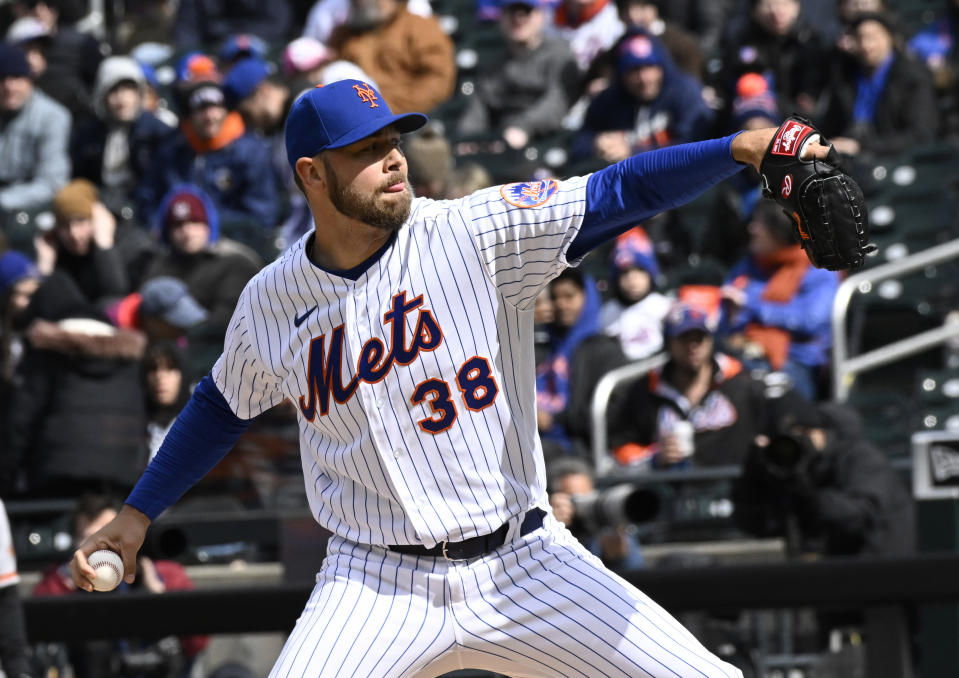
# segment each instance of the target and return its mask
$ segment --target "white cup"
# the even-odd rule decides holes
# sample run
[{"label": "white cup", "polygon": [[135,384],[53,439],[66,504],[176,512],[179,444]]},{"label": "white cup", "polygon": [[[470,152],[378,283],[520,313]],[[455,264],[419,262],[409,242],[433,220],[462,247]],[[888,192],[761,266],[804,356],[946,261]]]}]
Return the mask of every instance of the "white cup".
[{"label": "white cup", "polygon": [[695,449],[694,442],[695,429],[692,423],[686,420],[679,420],[673,425],[672,433],[675,437],[678,445],[684,457],[689,457],[693,455]]}]

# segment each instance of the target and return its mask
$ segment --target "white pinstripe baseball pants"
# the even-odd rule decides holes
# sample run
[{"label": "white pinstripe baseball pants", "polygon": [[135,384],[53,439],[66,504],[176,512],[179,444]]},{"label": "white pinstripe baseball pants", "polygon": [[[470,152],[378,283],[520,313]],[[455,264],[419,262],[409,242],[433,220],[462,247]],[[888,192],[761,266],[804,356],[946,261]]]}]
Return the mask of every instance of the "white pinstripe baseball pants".
[{"label": "white pinstripe baseball pants", "polygon": [[271,678],[430,678],[461,668],[483,669],[517,677],[709,677],[741,678],[741,672],[710,653],[668,613],[632,585],[604,568],[600,561],[579,544],[550,514],[544,519],[544,527],[503,546],[486,557],[458,563],[401,554],[332,538],[313,592],[272,671]]}]

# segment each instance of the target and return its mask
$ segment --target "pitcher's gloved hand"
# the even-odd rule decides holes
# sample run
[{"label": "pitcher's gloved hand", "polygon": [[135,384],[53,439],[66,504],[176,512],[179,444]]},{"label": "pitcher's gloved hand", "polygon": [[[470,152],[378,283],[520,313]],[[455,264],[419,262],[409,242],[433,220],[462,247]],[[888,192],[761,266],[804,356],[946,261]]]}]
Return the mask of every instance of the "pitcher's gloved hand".
[{"label": "pitcher's gloved hand", "polygon": [[863,267],[865,255],[876,248],[868,243],[868,223],[863,194],[857,183],[841,169],[836,151],[832,148],[825,159],[804,159],[804,150],[809,143],[816,141],[825,146],[829,145],[808,119],[790,115],[780,126],[766,151],[760,166],[763,195],[781,205],[793,222],[798,240],[813,266],[834,270],[856,270]]}]

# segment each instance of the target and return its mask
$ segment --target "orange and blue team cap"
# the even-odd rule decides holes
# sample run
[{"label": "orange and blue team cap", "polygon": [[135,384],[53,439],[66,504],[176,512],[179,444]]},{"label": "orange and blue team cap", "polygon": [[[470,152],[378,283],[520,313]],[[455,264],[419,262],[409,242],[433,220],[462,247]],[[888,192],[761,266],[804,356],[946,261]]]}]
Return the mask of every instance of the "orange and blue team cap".
[{"label": "orange and blue team cap", "polygon": [[347,79],[306,90],[292,105],[285,127],[285,142],[289,165],[293,168],[300,157],[312,157],[324,150],[343,147],[356,142],[392,124],[402,133],[414,131],[429,122],[427,116],[420,113],[393,114],[379,92],[364,81]]},{"label": "orange and blue team cap", "polygon": [[715,319],[711,318],[707,310],[687,302],[677,302],[669,310],[664,320],[663,330],[666,337],[675,337],[690,331],[697,330],[712,335],[716,329]]}]

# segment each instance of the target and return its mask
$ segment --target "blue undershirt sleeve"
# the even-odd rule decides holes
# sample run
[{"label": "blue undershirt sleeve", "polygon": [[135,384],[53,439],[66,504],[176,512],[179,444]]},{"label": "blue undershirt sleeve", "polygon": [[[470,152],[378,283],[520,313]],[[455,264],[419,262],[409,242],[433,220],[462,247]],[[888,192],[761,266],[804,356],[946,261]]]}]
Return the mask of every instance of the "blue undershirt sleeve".
[{"label": "blue undershirt sleeve", "polygon": [[168,432],[159,450],[133,489],[126,502],[153,520],[164,510],[175,502],[214,467],[231,449],[252,421],[238,418],[232,411],[211,377],[207,375],[199,382],[192,396]]},{"label": "blue undershirt sleeve", "polygon": [[723,138],[679,145],[638,154],[596,172],[588,178],[586,190],[586,212],[580,229],[567,251],[567,261],[575,261],[599,245],[659,213],[685,204],[719,182],[741,171],[746,166],[732,159],[730,146],[737,133]]}]

